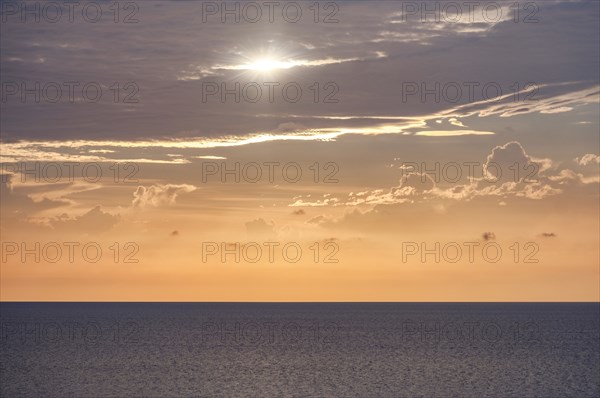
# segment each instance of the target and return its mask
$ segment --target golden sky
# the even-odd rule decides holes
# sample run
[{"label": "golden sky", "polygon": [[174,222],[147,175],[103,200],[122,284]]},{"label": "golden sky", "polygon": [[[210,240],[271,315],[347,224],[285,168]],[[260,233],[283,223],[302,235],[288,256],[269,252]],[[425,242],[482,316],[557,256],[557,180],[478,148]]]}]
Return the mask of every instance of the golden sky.
[{"label": "golden sky", "polygon": [[[306,7],[303,19],[293,23],[275,13],[275,21],[224,21],[193,1],[158,8],[155,2],[141,3],[137,23],[40,23],[35,31],[17,16],[2,24],[2,93],[0,213],[1,226],[0,301],[596,301],[600,300],[599,211],[600,154],[597,2],[543,2],[537,23],[526,23],[507,6],[497,20],[484,17],[437,22],[409,19],[395,2],[347,2],[316,16]],[[103,98],[93,102],[79,89],[87,84],[101,89]],[[48,100],[57,83],[65,91],[58,102]],[[66,82],[77,82],[73,100],[67,95]]]}]

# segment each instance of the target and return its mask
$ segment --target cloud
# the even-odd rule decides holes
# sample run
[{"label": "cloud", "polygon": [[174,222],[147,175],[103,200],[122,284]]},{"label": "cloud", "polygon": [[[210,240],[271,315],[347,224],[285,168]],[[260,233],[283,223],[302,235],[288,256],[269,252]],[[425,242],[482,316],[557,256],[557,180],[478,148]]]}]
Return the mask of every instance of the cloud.
[{"label": "cloud", "polygon": [[[589,40],[597,31],[598,2],[542,2],[543,24],[512,23],[514,11],[503,4],[501,18],[486,21],[479,6],[475,13],[464,10],[457,20],[421,23],[416,15],[403,22],[398,2],[343,2],[343,16],[336,24],[314,23],[308,12],[296,25],[279,20],[274,23],[262,20],[256,24],[221,24],[218,15],[199,29],[196,19],[189,16],[202,14],[200,2],[177,2],[167,9],[140,1],[140,13],[146,22],[133,32],[126,24],[95,24],[95,29],[86,29],[85,24],[39,24],[34,31],[26,24],[13,23],[3,36],[3,55],[0,66],[7,79],[29,81],[89,81],[89,75],[108,87],[113,82],[135,82],[141,89],[138,104],[112,103],[109,89],[97,106],[88,107],[81,103],[39,103],[34,113],[17,96],[3,105],[3,139],[12,142],[19,139],[54,141],[82,138],[99,141],[163,140],[175,136],[189,140],[256,134],[249,126],[264,133],[281,123],[292,113],[311,118],[326,115],[328,106],[312,101],[310,90],[304,87],[306,101],[297,104],[269,103],[273,115],[261,123],[256,121],[256,104],[241,103],[226,107],[219,101],[197,105],[202,84],[208,80],[235,81],[247,69],[266,67],[256,60],[270,57],[275,73],[272,81],[335,82],[340,86],[340,105],[328,109],[334,116],[345,117],[361,113],[370,116],[428,117],[446,111],[448,117],[485,113],[509,116],[529,112],[555,112],[573,108],[573,114],[582,101],[595,101],[597,96],[565,98],[577,90],[569,86],[550,86],[572,81],[574,76],[588,87],[596,82],[597,41]],[[481,99],[482,86],[487,82],[499,82],[507,98],[496,103],[434,102],[399,105],[401,84],[408,78],[417,82],[480,82],[475,100]],[[534,81],[538,84],[540,101],[515,101],[513,83]],[[111,33],[124,38],[122,43],[114,43]],[[133,37],[136,41],[135,53],[127,44]],[[478,63],[466,61],[471,54],[477,54]],[[159,37],[150,33],[158,30],[169,32]],[[531,48],[537,48],[536,57],[530,57]],[[357,73],[369,77],[357,80]],[[69,120],[68,124],[58,124],[59,120]],[[504,68],[505,62],[515,67]],[[523,46],[514,46],[517,39]],[[84,50],[88,56],[78,56]]]},{"label": "cloud", "polygon": [[540,113],[545,114],[551,114],[569,112],[571,111],[575,108],[571,107],[558,107],[554,108],[550,108],[541,110]]},{"label": "cloud", "polygon": [[[466,183],[454,183],[449,187],[442,185],[438,186],[429,174],[409,172],[403,175],[399,186],[390,188],[390,190],[379,189],[348,194],[347,200],[336,196],[315,200],[311,198],[295,197],[291,206],[343,206],[384,205],[426,203],[435,204],[434,209],[446,209],[438,203],[445,200],[469,202],[477,198],[487,197],[501,199],[498,204],[505,206],[509,197],[539,200],[564,193],[567,188],[588,186],[599,182],[600,176],[584,176],[567,169],[560,170],[558,174],[548,175],[556,166],[552,160],[547,158],[535,159],[528,155],[520,143],[515,140],[493,148],[483,164],[483,178],[475,178]],[[404,174],[408,167],[401,167]]]},{"label": "cloud", "polygon": [[299,209],[294,211],[291,213],[294,215],[304,215],[306,214],[304,210],[303,209]]},{"label": "cloud", "polygon": [[[74,195],[100,188],[100,184],[86,183],[80,181],[60,183],[38,183],[31,181],[24,182],[17,178],[18,174],[2,175],[2,182],[0,182],[0,196],[1,204],[0,208],[1,220],[0,227],[12,234],[19,234],[25,236],[36,233],[53,234],[52,230],[61,234],[69,234],[75,236],[85,234],[94,236],[110,230],[121,220],[120,214],[115,215],[105,211],[98,204],[90,209],[89,205],[84,205],[77,200],[73,199]],[[83,214],[81,208],[85,209]]]},{"label": "cloud", "polygon": [[341,204],[340,199],[333,197],[329,197],[329,194],[325,194],[322,199],[313,200],[307,201],[301,198],[297,198],[296,201],[289,206],[296,207],[316,207],[331,206],[335,206]]},{"label": "cloud", "polygon": [[113,227],[120,219],[120,215],[115,215],[102,211],[101,206],[97,206],[80,216],[70,217],[65,213],[50,220],[49,223],[51,227],[57,230],[73,232],[98,233],[107,231]]},{"label": "cloud", "polygon": [[589,164],[600,164],[600,157],[599,155],[591,154],[586,154],[581,157],[575,158],[575,162],[582,166],[585,166]]},{"label": "cloud", "polygon": [[249,236],[253,238],[256,237],[272,237],[275,235],[274,224],[273,222],[267,223],[263,218],[259,218],[245,223],[246,231]]},{"label": "cloud", "polygon": [[306,126],[300,123],[292,122],[285,122],[287,123],[282,123],[278,125],[276,131],[283,133],[295,132],[299,132],[308,130]]},{"label": "cloud", "polygon": [[408,173],[402,177],[400,181],[400,186],[397,188],[393,188],[393,191],[402,191],[408,194],[420,194],[431,190],[435,187],[435,183],[429,174],[419,173]]},{"label": "cloud", "polygon": [[595,176],[586,177],[569,169],[562,169],[558,175],[549,176],[548,179],[553,182],[556,182],[560,185],[578,185],[597,184],[600,180],[600,176],[597,175]]},{"label": "cloud", "polygon": [[548,158],[538,158],[530,157],[531,163],[533,165],[538,165],[532,167],[538,167],[538,172],[541,173],[556,167],[556,166],[555,162]]},{"label": "cloud", "polygon": [[[44,142],[38,141],[23,141],[7,143],[3,143],[3,149],[0,155],[0,161],[7,163],[30,162],[46,162],[50,158],[54,162],[93,163],[112,162],[119,161],[125,163],[173,164],[186,164],[190,163],[188,160],[180,158],[157,159],[143,158],[128,158],[118,157],[119,154],[113,149],[106,149],[107,145],[116,148],[123,148],[140,146],[140,142],[127,144],[123,142],[93,141],[80,140],[80,141],[62,141],[57,142],[53,141]],[[90,154],[111,154],[111,157]],[[75,150],[80,150],[77,152],[85,152],[89,154],[75,153],[71,153]],[[149,147],[156,146],[155,142],[153,146],[149,144]],[[163,147],[168,148],[169,144]],[[168,158],[174,155],[167,155]]]},{"label": "cloud", "polygon": [[456,118],[449,118],[449,120],[448,120],[452,125],[460,127],[466,127],[461,121]]},{"label": "cloud", "polygon": [[216,160],[223,160],[227,159],[226,157],[210,155],[205,155],[203,156],[194,156],[193,158],[199,159]]},{"label": "cloud", "polygon": [[491,154],[487,156],[486,161],[483,166],[484,173],[488,181],[497,181],[497,183],[512,182],[518,182],[524,179],[531,181],[537,181],[540,165],[532,161],[531,157],[527,154],[519,142],[515,141],[511,141],[503,145],[494,147]]},{"label": "cloud", "polygon": [[[349,62],[354,62],[369,59],[368,57],[358,58],[336,59],[331,58],[311,60],[301,60],[303,59],[282,61],[276,60],[266,60],[266,59],[250,62],[234,65],[216,65],[211,67],[212,70],[255,70],[253,71],[284,69],[288,69],[298,67],[312,67],[337,64]],[[378,58],[382,58],[379,55]]]},{"label": "cloud", "polygon": [[418,136],[439,137],[450,137],[470,135],[494,135],[494,132],[486,131],[464,130],[433,130],[429,131],[421,131],[414,134]]},{"label": "cloud", "polygon": [[153,185],[149,187],[139,186],[133,194],[134,198],[131,205],[135,208],[155,207],[174,204],[178,194],[192,192],[198,189],[194,186],[185,184],[178,185],[169,184],[165,185]]},{"label": "cloud", "polygon": [[306,221],[307,222],[305,223],[318,225],[323,224],[331,220],[328,219],[328,218],[322,215],[320,215],[315,217],[314,217]]},{"label": "cloud", "polygon": [[55,209],[72,205],[73,201],[67,195],[80,192],[96,188],[92,184],[74,183],[50,184],[29,184],[21,182],[17,177],[20,174],[14,174],[0,174],[1,179],[0,184],[0,191],[2,220],[15,219],[20,219],[25,220],[29,218],[33,218],[36,214],[51,209]]},{"label": "cloud", "polygon": [[494,240],[496,239],[496,237],[495,233],[491,232],[486,232],[482,234],[482,237],[485,241]]}]

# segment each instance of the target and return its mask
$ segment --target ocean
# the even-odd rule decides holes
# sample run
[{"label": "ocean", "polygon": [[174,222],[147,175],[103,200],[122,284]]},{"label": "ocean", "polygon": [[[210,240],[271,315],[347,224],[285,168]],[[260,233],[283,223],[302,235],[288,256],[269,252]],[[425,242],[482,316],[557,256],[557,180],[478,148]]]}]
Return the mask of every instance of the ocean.
[{"label": "ocean", "polygon": [[0,303],[1,332],[0,397],[406,397],[600,397],[600,304],[596,303]]}]

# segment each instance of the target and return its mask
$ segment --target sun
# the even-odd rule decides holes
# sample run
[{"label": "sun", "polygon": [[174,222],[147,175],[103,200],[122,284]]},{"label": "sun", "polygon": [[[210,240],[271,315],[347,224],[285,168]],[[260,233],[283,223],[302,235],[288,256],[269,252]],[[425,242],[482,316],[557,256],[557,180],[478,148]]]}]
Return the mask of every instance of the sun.
[{"label": "sun", "polygon": [[254,62],[250,64],[248,64],[248,69],[252,70],[261,71],[271,71],[278,68],[278,64],[279,62],[272,59],[266,58],[262,59],[259,59]]},{"label": "sun", "polygon": [[277,47],[272,43],[268,48],[262,47],[259,48],[253,47],[237,49],[231,53],[232,57],[228,59],[226,63],[215,65],[212,69],[234,70],[239,71],[243,74],[247,73],[252,76],[261,77],[271,76],[279,73],[284,70],[288,70],[300,66],[304,66],[307,61],[300,58],[301,54],[288,51],[284,48]]},{"label": "sun", "polygon": [[284,62],[271,58],[261,58],[244,65],[244,69],[258,71],[266,72],[271,71],[278,69],[287,69],[294,66],[288,62]]}]

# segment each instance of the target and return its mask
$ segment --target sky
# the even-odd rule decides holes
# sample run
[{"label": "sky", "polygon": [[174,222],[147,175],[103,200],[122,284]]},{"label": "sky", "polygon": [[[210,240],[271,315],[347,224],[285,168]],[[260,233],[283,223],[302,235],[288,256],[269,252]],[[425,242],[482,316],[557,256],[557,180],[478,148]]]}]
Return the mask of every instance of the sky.
[{"label": "sky", "polygon": [[272,2],[135,1],[131,2],[0,2],[0,69],[1,73],[0,169],[0,301],[600,301],[599,202],[600,188],[600,3],[596,1],[526,1],[453,2],[375,1]]}]

